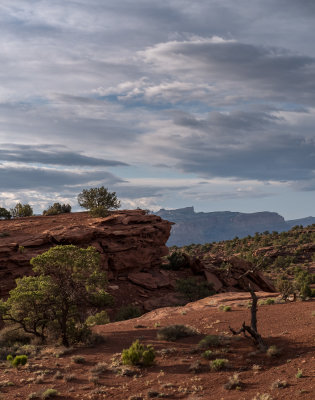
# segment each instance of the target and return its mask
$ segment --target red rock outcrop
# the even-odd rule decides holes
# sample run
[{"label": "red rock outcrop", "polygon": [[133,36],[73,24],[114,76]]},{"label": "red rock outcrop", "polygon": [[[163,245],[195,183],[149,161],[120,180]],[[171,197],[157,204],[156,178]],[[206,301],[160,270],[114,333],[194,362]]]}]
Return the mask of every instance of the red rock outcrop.
[{"label": "red rock outcrop", "polygon": [[55,216],[43,216],[23,218],[7,221],[0,221],[0,297],[6,296],[9,290],[15,286],[15,279],[24,275],[32,274],[30,259],[56,245],[73,244],[82,247],[94,246],[100,252],[102,266],[108,273],[109,278],[113,278],[152,269],[161,264],[161,257],[167,254],[168,250],[165,245],[170,233],[171,223],[155,215],[148,215],[142,210],[117,211],[107,218],[90,218],[88,213],[74,213]]}]

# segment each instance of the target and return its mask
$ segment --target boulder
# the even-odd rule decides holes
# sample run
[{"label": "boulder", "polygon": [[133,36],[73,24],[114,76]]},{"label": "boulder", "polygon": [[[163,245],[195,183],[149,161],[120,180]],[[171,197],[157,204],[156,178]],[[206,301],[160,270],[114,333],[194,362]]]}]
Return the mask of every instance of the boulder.
[{"label": "boulder", "polygon": [[143,287],[150,290],[158,288],[157,281],[150,273],[145,273],[141,272],[139,273],[132,273],[128,274],[128,279],[135,284]]},{"label": "boulder", "polygon": [[221,288],[222,290],[223,284],[218,278],[215,274],[207,270],[204,270],[204,272],[207,282],[213,285],[213,288],[217,293]]}]

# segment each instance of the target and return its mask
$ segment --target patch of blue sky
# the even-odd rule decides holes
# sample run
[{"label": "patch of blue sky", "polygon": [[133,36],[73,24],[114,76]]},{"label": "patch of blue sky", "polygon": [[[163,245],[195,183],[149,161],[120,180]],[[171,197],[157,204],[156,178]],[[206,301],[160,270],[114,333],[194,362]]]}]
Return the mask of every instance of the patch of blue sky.
[{"label": "patch of blue sky", "polygon": [[177,110],[193,113],[206,113],[215,110],[217,110],[221,107],[210,106],[202,101],[191,101],[183,97],[180,101],[175,102],[171,102],[154,100],[145,100],[144,96],[133,97],[129,97],[121,95],[108,95],[104,96],[100,96],[94,97],[100,100],[105,100],[115,104],[123,105],[125,109],[140,108],[144,108],[150,111]]}]

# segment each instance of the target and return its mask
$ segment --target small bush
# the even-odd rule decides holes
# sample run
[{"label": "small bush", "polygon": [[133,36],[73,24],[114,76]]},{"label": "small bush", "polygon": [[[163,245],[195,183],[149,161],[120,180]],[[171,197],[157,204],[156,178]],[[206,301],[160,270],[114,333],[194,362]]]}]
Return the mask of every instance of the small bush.
[{"label": "small bush", "polygon": [[219,336],[217,335],[207,335],[198,343],[198,347],[201,349],[206,349],[210,347],[214,347],[220,345],[221,341]]},{"label": "small bush", "polygon": [[62,371],[57,371],[53,377],[54,381],[55,380],[63,379],[64,375],[60,372]]},{"label": "small bush", "polygon": [[186,279],[181,279],[176,282],[176,291],[180,293],[188,301],[195,301],[215,294],[212,284],[204,281],[202,282],[197,281],[195,278],[188,278]]},{"label": "small bush", "polygon": [[119,321],[128,320],[134,318],[136,318],[142,315],[142,313],[139,308],[132,305],[125,305],[127,306],[122,306],[119,310],[116,316],[115,321]]},{"label": "small bush", "polygon": [[239,376],[236,372],[234,375],[229,378],[228,382],[224,385],[224,388],[228,390],[239,390],[241,389],[243,385],[239,378]]},{"label": "small bush", "polygon": [[229,362],[227,359],[215,359],[210,362],[210,366],[211,370],[216,371],[222,370],[222,369],[226,368]]},{"label": "small bush", "polygon": [[162,328],[158,331],[157,336],[158,340],[174,341],[179,340],[177,339],[193,336],[197,334],[196,330],[190,327],[183,325],[173,325]]},{"label": "small bush", "polygon": [[90,369],[91,374],[96,375],[100,375],[104,373],[108,370],[108,365],[104,362],[100,362]]},{"label": "small bush", "polygon": [[271,305],[275,304],[275,300],[271,298],[268,298],[264,300],[261,300],[257,303],[260,305]]},{"label": "small bush", "polygon": [[231,306],[225,305],[220,305],[219,308],[221,311],[228,312],[232,310]]},{"label": "small bush", "polygon": [[100,312],[95,314],[88,317],[85,322],[88,325],[86,326],[104,325],[110,322],[109,317],[106,311],[104,310]]},{"label": "small bush", "polygon": [[38,393],[34,392],[33,392],[29,394],[27,398],[28,400],[35,399],[39,399],[40,397]]},{"label": "small bush", "polygon": [[104,336],[100,334],[93,332],[91,332],[91,334],[87,336],[86,340],[83,342],[87,345],[91,347],[93,347],[107,342],[107,338]]},{"label": "small bush", "polygon": [[264,394],[257,393],[255,397],[251,400],[273,400],[272,396],[271,395],[267,393],[262,393]]},{"label": "small bush", "polygon": [[282,388],[286,388],[288,385],[287,381],[282,381],[279,379],[278,379],[274,382],[273,383],[271,387],[273,389]]},{"label": "small bush", "polygon": [[63,204],[56,202],[58,203],[55,203],[46,210],[43,211],[43,215],[49,216],[50,215],[58,215],[64,213],[70,213],[71,211],[71,205],[69,204]]},{"label": "small bush", "polygon": [[7,357],[7,361],[9,361],[13,367],[17,368],[21,366],[23,366],[27,363],[28,359],[29,358],[25,355],[16,355],[14,359],[12,355],[8,355]]},{"label": "small bush", "polygon": [[167,257],[169,263],[166,269],[168,269],[176,271],[181,269],[182,268],[187,268],[188,266],[187,260],[184,254],[180,251],[174,251],[169,255]]},{"label": "small bush", "polygon": [[149,366],[153,364],[155,357],[155,352],[153,346],[146,346],[142,344],[137,340],[133,342],[129,349],[124,349],[122,353],[122,360],[123,364],[128,365],[134,365]]},{"label": "small bush", "polygon": [[267,350],[267,355],[270,357],[276,357],[280,356],[282,352],[281,349],[278,348],[274,345],[270,346]]},{"label": "small bush", "polygon": [[298,369],[298,371],[296,375],[296,378],[302,378],[303,377],[303,373],[302,369]]},{"label": "small bush", "polygon": [[208,360],[213,356],[213,351],[209,350],[206,350],[206,351],[202,353],[202,357]]},{"label": "small bush", "polygon": [[77,356],[73,356],[71,359],[73,360],[71,361],[77,364],[84,364],[86,362],[85,357],[79,355],[75,355]]},{"label": "small bush", "polygon": [[44,399],[45,399],[58,396],[59,394],[57,390],[55,389],[50,388],[48,389],[47,390],[43,392],[42,397]]}]

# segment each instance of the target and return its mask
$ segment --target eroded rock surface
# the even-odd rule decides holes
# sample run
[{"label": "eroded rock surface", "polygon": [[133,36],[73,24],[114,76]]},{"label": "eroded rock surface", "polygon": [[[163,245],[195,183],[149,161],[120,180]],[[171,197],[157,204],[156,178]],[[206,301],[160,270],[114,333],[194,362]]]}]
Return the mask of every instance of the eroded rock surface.
[{"label": "eroded rock surface", "polygon": [[168,250],[165,245],[170,233],[171,223],[155,215],[148,215],[142,210],[117,211],[107,218],[90,218],[88,213],[74,213],[55,216],[42,216],[16,219],[9,221],[0,221],[0,297],[6,296],[9,290],[15,286],[15,279],[32,273],[30,259],[56,245],[63,245],[72,244],[82,247],[94,246],[100,252],[102,266],[108,273],[109,278],[113,278],[152,269],[160,265],[162,256],[167,254]]}]

